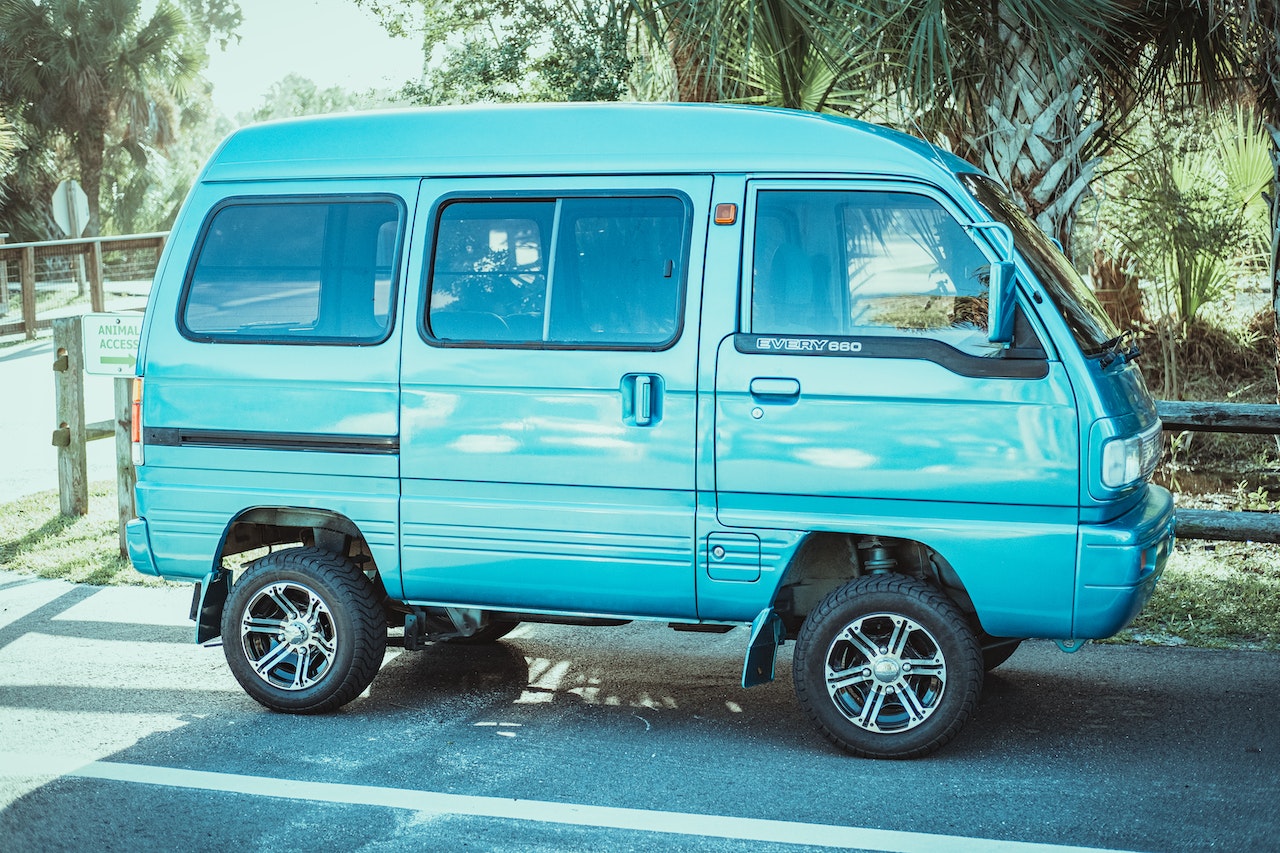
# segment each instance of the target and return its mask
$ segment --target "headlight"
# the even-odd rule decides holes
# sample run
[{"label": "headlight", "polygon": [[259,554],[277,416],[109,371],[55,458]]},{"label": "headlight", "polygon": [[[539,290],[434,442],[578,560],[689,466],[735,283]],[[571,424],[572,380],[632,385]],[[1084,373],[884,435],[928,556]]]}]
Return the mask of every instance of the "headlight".
[{"label": "headlight", "polygon": [[1104,443],[1102,450],[1101,481],[1107,488],[1120,489],[1149,476],[1159,462],[1161,423],[1157,422],[1142,433],[1124,438],[1115,438]]},{"label": "headlight", "polygon": [[1112,439],[1103,446],[1101,477],[1104,486],[1114,489],[1119,489],[1137,480],[1141,475],[1141,443],[1137,436],[1121,439]]}]

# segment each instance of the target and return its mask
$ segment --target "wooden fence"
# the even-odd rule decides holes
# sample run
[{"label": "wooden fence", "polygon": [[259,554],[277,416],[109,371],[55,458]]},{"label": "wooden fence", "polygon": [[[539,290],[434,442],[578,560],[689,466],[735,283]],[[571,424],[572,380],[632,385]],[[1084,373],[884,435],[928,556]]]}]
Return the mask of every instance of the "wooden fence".
[{"label": "wooden fence", "polygon": [[[1158,401],[1157,409],[1166,431],[1175,433],[1184,431],[1223,432],[1250,434],[1280,434],[1280,405]],[[1280,514],[1264,512],[1236,512],[1178,508],[1176,518],[1176,530],[1178,538],[1280,543]]]},{"label": "wooden fence", "polygon": [[[38,304],[38,270],[41,265],[55,262],[66,268],[62,274],[75,284],[82,268],[89,311],[101,312],[106,310],[103,255],[110,252],[153,251],[157,259],[167,237],[167,231],[147,234],[112,237],[100,237],[24,243],[0,243],[0,315],[8,314],[10,282],[9,266],[16,261],[21,291],[20,319],[13,321],[0,320],[0,334],[24,334],[27,340],[33,339],[38,331],[51,327],[54,318],[51,312],[40,312]],[[62,313],[85,313],[85,309],[75,310],[61,305]],[[154,272],[154,262],[146,272],[145,279],[149,282]]]},{"label": "wooden fence", "polygon": [[88,513],[87,441],[115,437],[120,554],[126,556],[125,526],[136,514],[135,494],[136,472],[132,462],[131,436],[132,414],[132,377],[114,378],[114,419],[91,423],[86,422],[84,395],[85,358],[81,316],[56,318],[52,321],[54,350],[56,428],[52,435],[52,444],[57,447],[60,512],[67,516],[82,516]]}]

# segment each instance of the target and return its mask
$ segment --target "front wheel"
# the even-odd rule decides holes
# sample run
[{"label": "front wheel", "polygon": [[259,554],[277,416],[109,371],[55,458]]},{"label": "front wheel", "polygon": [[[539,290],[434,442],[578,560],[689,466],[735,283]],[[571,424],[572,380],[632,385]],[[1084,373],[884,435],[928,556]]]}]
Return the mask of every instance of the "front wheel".
[{"label": "front wheel", "polygon": [[900,759],[924,756],[942,747],[959,732],[976,706],[984,674],[981,648],[960,610],[941,593],[919,579],[883,574],[860,577],[831,593],[808,616],[797,637],[793,663],[793,678],[798,701],[818,730],[839,747],[860,757]]},{"label": "front wheel", "polygon": [[372,681],[382,661],[386,642],[385,616],[371,582],[349,559],[316,548],[292,548],[268,554],[251,564],[230,591],[223,611],[222,632],[225,657],[234,677],[253,699],[273,710],[297,713],[318,713],[335,709],[359,695]]}]

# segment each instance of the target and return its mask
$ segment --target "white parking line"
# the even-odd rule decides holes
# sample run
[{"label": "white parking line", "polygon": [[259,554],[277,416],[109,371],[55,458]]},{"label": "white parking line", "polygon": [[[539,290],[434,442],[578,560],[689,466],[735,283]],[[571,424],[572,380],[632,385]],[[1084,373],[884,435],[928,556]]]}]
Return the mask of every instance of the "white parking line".
[{"label": "white parking line", "polygon": [[772,820],[452,794],[396,788],[292,780],[101,761],[95,761],[68,772],[69,776],[133,783],[331,803],[395,808],[434,814],[521,820],[597,828],[666,833],[748,841],[904,853],[1037,853],[1098,853],[1098,848],[1090,848]]}]

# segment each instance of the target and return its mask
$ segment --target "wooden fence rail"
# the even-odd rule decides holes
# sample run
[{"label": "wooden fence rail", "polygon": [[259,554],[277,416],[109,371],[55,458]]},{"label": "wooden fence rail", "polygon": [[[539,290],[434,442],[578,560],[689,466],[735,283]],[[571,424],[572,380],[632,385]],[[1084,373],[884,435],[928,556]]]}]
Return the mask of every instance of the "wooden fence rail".
[{"label": "wooden fence rail", "polygon": [[41,258],[53,255],[84,260],[84,270],[88,283],[88,293],[91,312],[105,311],[105,299],[102,254],[106,252],[136,249],[155,249],[158,258],[168,231],[136,235],[86,238],[25,243],[7,243],[0,240],[0,287],[5,288],[3,303],[7,305],[8,287],[7,265],[10,260],[17,259],[21,289],[21,321],[0,324],[0,333],[24,333],[28,340],[33,339],[38,331],[52,326],[52,320],[38,318],[36,270],[37,252]]},{"label": "wooden fence rail", "polygon": [[[1271,435],[1280,434],[1280,405],[1166,401],[1157,401],[1157,410],[1167,432],[1194,431]],[[1176,515],[1176,530],[1178,538],[1258,542],[1280,544],[1280,514],[1265,512],[1236,512],[1179,508]]]}]

